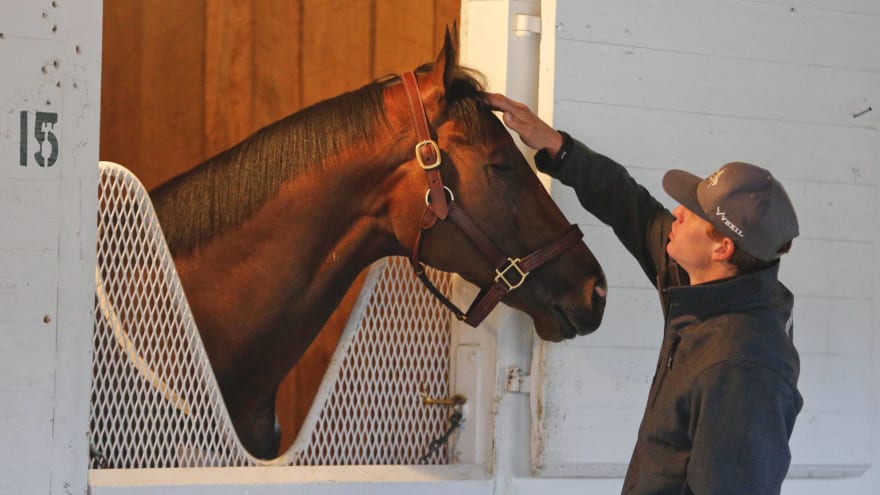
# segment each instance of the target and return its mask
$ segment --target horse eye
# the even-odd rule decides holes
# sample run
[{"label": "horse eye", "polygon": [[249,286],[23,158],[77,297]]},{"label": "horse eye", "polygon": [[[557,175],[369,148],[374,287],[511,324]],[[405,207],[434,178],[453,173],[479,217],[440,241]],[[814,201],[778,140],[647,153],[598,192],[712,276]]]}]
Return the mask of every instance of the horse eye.
[{"label": "horse eye", "polygon": [[487,165],[495,171],[500,172],[510,172],[515,170],[515,167],[509,164],[505,163],[491,163]]}]

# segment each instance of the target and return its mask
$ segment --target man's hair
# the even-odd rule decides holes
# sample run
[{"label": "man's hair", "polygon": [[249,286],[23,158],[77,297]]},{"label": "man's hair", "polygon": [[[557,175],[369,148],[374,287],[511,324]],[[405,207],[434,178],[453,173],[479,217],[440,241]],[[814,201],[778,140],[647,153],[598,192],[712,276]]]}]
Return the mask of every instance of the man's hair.
[{"label": "man's hair", "polygon": [[[733,255],[729,258],[728,262],[736,268],[738,275],[754,272],[767,268],[773,265],[778,260],[765,261],[758,259],[737,246],[735,246]],[[717,230],[713,225],[709,224],[706,230],[708,236],[714,241],[719,242],[727,237]],[[792,242],[790,239],[777,252],[777,254],[785,254],[790,250]]]}]

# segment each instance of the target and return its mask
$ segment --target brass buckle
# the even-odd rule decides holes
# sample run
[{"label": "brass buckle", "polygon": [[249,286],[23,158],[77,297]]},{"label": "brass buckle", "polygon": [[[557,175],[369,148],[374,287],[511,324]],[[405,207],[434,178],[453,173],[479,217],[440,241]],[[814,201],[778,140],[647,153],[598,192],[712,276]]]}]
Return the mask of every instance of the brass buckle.
[{"label": "brass buckle", "polygon": [[[420,166],[425,170],[430,170],[435,168],[440,165],[442,160],[439,147],[437,143],[433,140],[425,140],[416,144],[415,149],[415,154]],[[431,164],[425,164],[423,160],[421,155],[420,150],[423,146],[430,146],[433,150],[437,159],[435,163]]]},{"label": "brass buckle", "polygon": [[[510,291],[521,286],[529,273],[530,272],[523,272],[518,265],[521,260],[518,258],[514,259],[508,258],[509,264],[501,270],[496,269],[496,276],[494,280],[495,282],[502,281],[508,286],[508,290]],[[512,284],[507,278],[506,274],[511,268],[515,269],[520,278],[516,284]]]}]

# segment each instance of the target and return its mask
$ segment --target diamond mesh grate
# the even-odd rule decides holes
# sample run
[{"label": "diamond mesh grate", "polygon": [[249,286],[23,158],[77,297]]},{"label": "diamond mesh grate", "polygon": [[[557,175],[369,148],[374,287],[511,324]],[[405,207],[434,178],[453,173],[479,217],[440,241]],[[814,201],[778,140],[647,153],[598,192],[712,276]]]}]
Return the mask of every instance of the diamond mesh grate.
[{"label": "diamond mesh grate", "polygon": [[[390,258],[376,263],[356,307],[363,311],[352,315],[315,404],[294,445],[277,459],[267,461],[254,458],[238,443],[149,198],[141,183],[123,167],[102,161],[99,196],[98,253],[90,430],[93,468],[148,468],[202,466],[412,464],[420,460],[431,440],[441,435],[447,426],[448,410],[422,405],[420,391],[436,397],[448,395],[449,341],[449,314],[413,277],[406,258]],[[450,292],[451,276],[434,271],[430,274],[442,291]],[[429,459],[430,464],[447,464],[447,452],[442,448]]]}]

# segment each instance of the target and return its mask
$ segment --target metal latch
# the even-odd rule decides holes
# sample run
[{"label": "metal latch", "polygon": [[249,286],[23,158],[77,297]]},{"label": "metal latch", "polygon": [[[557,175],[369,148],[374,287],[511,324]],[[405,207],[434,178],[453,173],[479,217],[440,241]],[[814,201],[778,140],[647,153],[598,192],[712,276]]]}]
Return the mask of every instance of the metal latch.
[{"label": "metal latch", "polygon": [[430,397],[423,388],[420,392],[423,405],[438,405],[450,407],[456,407],[465,404],[467,400],[463,395],[456,394],[446,398],[440,398]]},{"label": "metal latch", "polygon": [[517,367],[508,368],[506,389],[508,392],[529,394],[531,390],[531,376],[523,373],[522,369]]}]

